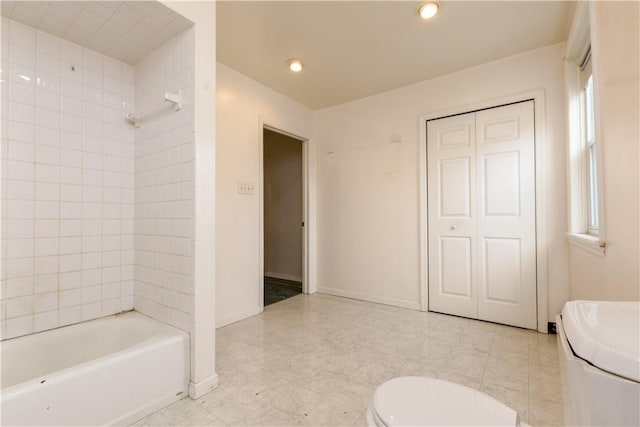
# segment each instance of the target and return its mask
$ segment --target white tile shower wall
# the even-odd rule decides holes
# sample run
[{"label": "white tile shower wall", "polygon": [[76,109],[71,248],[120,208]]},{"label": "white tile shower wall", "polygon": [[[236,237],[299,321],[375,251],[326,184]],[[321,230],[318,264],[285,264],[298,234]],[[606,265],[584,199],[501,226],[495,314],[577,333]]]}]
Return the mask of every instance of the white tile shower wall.
[{"label": "white tile shower wall", "polygon": [[32,28],[3,18],[2,23],[2,65],[3,253],[1,301],[2,339],[9,338],[133,309],[134,131],[124,117],[134,106],[134,76],[133,67]]},{"label": "white tile shower wall", "polygon": [[[135,272],[135,310],[182,329],[191,332],[194,301],[194,134],[193,94],[194,82],[193,28],[180,34],[136,65],[135,70],[135,103],[141,113],[141,122],[135,133]],[[182,91],[185,106],[179,111],[174,111],[173,105],[163,100],[165,92],[176,93]]]}]

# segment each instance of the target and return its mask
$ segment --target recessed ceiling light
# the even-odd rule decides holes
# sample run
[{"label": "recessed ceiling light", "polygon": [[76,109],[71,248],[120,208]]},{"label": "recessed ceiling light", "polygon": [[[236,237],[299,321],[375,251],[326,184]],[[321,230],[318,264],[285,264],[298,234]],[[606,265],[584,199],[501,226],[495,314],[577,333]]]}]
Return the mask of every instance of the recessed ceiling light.
[{"label": "recessed ceiling light", "polygon": [[287,62],[289,69],[293,72],[299,72],[303,69],[303,65],[301,61],[298,59],[289,59]]},{"label": "recessed ceiling light", "polygon": [[436,15],[439,9],[439,4],[436,2],[428,2],[423,4],[419,7],[418,12],[421,18],[426,19],[424,20],[429,19]]}]

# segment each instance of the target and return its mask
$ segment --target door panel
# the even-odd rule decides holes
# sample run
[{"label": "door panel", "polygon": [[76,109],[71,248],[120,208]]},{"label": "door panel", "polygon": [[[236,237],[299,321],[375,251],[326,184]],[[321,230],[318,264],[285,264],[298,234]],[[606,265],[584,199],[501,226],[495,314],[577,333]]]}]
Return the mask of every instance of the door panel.
[{"label": "door panel", "polygon": [[476,250],[473,234],[475,229],[474,207],[475,199],[475,115],[471,113],[427,122],[428,145],[427,149],[428,161],[429,247],[429,310],[469,317],[477,317]]},{"label": "door panel", "polygon": [[484,276],[481,280],[485,283],[485,294],[481,296],[486,300],[499,303],[514,304],[518,304],[521,302],[520,291],[520,274],[521,268],[520,239],[492,238],[483,239],[483,243],[482,251],[480,255],[481,270],[484,272]]},{"label": "door panel", "polygon": [[462,126],[454,126],[450,128],[446,128],[438,130],[438,148],[440,151],[450,149],[469,147],[472,142],[471,135],[475,130],[471,123],[463,123]]},{"label": "door panel", "polygon": [[[498,142],[515,140],[519,138],[519,132],[520,128],[518,115],[508,115],[508,112],[505,116],[492,119],[488,119],[481,124],[481,129],[483,136],[478,140],[480,144],[489,144]],[[512,106],[506,106],[504,107],[496,107],[499,108],[509,108]],[[484,111],[492,111],[492,109]]]},{"label": "door panel", "polygon": [[534,114],[532,101],[528,101],[427,122],[428,208],[428,220],[429,310],[442,312],[533,329],[537,327],[536,310],[535,191]]},{"label": "door panel", "polygon": [[478,315],[480,319],[532,329],[537,327],[536,306],[535,204],[535,170],[533,101],[529,101],[476,112],[477,153],[479,161],[478,174],[478,193],[477,243],[479,254],[479,280]]},{"label": "door panel", "polygon": [[470,217],[470,186],[471,182],[470,167],[470,157],[452,159],[438,162],[440,189],[439,188],[440,199],[439,203],[440,211],[440,217]]},{"label": "door panel", "polygon": [[471,259],[472,243],[470,237],[443,237],[440,238],[440,249],[439,253],[440,265],[440,275],[439,280],[441,288],[440,293],[469,299],[472,298],[471,287],[472,283],[471,279],[472,263]]},{"label": "door panel", "polygon": [[520,164],[518,151],[495,154],[482,156],[482,181],[485,187],[481,189],[484,197],[484,201],[483,205],[484,209],[483,213],[485,217],[492,216],[504,216],[519,217],[520,203]]}]

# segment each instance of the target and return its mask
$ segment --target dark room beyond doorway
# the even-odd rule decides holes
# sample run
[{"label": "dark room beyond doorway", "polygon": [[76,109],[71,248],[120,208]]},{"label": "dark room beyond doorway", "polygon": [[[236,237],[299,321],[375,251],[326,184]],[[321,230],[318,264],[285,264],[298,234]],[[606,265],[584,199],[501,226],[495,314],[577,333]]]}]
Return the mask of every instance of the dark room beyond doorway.
[{"label": "dark room beyond doorway", "polygon": [[268,305],[296,295],[302,292],[303,251],[303,163],[302,159],[303,149],[302,141],[264,128],[263,141],[264,161],[263,165],[264,181],[264,306]]}]

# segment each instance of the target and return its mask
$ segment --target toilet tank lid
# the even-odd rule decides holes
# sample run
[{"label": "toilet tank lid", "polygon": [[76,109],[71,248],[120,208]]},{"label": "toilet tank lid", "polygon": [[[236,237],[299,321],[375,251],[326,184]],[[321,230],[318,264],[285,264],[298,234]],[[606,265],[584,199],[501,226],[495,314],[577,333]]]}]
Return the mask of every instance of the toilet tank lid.
[{"label": "toilet tank lid", "polygon": [[377,388],[374,395],[372,407],[379,419],[387,426],[461,426],[516,426],[518,418],[517,412],[489,396],[476,390],[452,382],[426,377],[414,377],[400,377],[389,380]]},{"label": "toilet tank lid", "polygon": [[567,302],[562,311],[562,322],[568,340],[575,354],[598,368],[636,382],[640,382],[640,302],[621,302],[576,300]]}]

